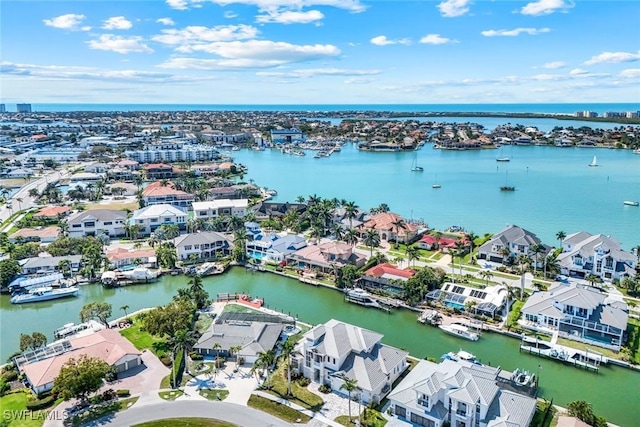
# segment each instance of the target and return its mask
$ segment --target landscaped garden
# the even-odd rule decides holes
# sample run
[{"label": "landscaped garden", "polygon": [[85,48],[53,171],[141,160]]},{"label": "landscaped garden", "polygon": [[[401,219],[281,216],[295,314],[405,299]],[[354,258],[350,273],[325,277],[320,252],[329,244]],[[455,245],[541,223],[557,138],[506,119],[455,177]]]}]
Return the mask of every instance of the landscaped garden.
[{"label": "landscaped garden", "polygon": [[248,402],[248,406],[275,416],[291,423],[298,423],[305,424],[311,420],[310,417],[290,407],[263,397],[255,395],[251,395]]}]

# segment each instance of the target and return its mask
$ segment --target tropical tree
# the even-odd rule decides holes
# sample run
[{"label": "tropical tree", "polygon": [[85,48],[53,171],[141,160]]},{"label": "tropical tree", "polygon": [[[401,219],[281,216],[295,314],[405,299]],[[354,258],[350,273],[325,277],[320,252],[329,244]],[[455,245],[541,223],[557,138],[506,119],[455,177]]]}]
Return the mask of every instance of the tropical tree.
[{"label": "tropical tree", "polygon": [[368,231],[367,229],[363,238],[363,243],[370,248],[370,257],[374,256],[373,255],[373,248],[376,247],[380,244],[380,238],[379,234],[375,230],[369,229]]},{"label": "tropical tree", "polygon": [[504,281],[500,284],[506,291],[506,300],[505,309],[506,313],[504,319],[504,324],[508,330],[510,329],[509,320],[509,313],[511,305],[511,301],[518,298],[517,296],[515,288],[511,287]]},{"label": "tropical tree", "polygon": [[381,203],[376,209],[378,213],[386,213],[390,211],[390,210],[389,206],[385,203]]},{"label": "tropical tree", "polygon": [[530,249],[531,253],[534,257],[534,275],[537,271],[538,258],[539,254],[544,252],[544,246],[540,244],[533,244]]},{"label": "tropical tree", "polygon": [[455,254],[459,259],[459,271],[460,277],[462,280],[462,263],[464,256],[466,252],[466,244],[461,240],[457,240],[455,243]]},{"label": "tropical tree", "polygon": [[[399,243],[399,235],[400,229],[405,230],[406,230],[407,225],[403,218],[398,217],[393,222],[392,220],[392,225],[394,230],[395,238],[396,243]],[[406,232],[403,240],[406,245],[406,236],[407,238]]]},{"label": "tropical tree", "polygon": [[593,425],[594,420],[594,416],[592,404],[585,401],[582,400],[570,402],[567,408],[569,415],[575,417],[588,424]]},{"label": "tropical tree", "polygon": [[405,252],[406,256],[407,254],[407,259],[410,264],[413,265],[415,264],[411,262],[419,259],[419,250],[420,249],[415,246],[407,246]]},{"label": "tropical tree", "polygon": [[29,190],[28,195],[32,198],[37,198],[41,195],[40,194],[37,188],[34,187]]},{"label": "tropical tree", "polygon": [[341,386],[340,385],[340,389],[344,389],[348,393],[348,397],[349,401],[348,402],[349,421],[351,424],[351,396],[352,392],[356,391],[358,387],[357,384],[357,380],[349,378],[345,376],[345,377],[342,378],[343,382]]},{"label": "tropical tree", "polygon": [[194,275],[188,283],[189,285],[188,291],[191,298],[195,304],[197,309],[201,309],[207,304],[209,296],[205,290],[203,284],[202,278],[198,275]]},{"label": "tropical tree", "polygon": [[567,236],[565,232],[564,231],[560,231],[556,233],[556,238],[560,243],[560,247],[562,246],[562,242]]},{"label": "tropical tree", "polygon": [[493,277],[493,273],[491,271],[487,270],[484,270],[480,271],[479,275],[486,280],[486,286],[490,285],[489,284],[489,280]]},{"label": "tropical tree", "polygon": [[108,364],[100,359],[82,355],[77,359],[71,358],[63,365],[54,381],[54,386],[53,390],[57,395],[65,400],[76,398],[83,402],[87,400],[88,395],[95,392],[101,388],[107,375],[111,368]]},{"label": "tropical tree", "polygon": [[597,283],[599,284],[602,283],[602,279],[601,277],[594,274],[590,274],[584,279],[587,280],[592,287]]},{"label": "tropical tree", "polygon": [[342,237],[342,238],[346,243],[351,245],[354,246],[358,241],[358,237],[357,233],[354,229],[350,228],[350,229],[346,231]]},{"label": "tropical tree", "polygon": [[239,353],[242,349],[242,345],[235,345],[237,346],[232,346],[229,348],[229,352],[231,355],[235,355],[235,370],[237,371],[239,367]]},{"label": "tropical tree", "polygon": [[119,308],[124,311],[125,317],[126,318],[128,317],[127,310],[129,309],[129,305],[125,305],[127,304],[124,305]]},{"label": "tropical tree", "polygon": [[275,349],[271,349],[267,351],[259,353],[257,361],[255,363],[259,366],[265,370],[267,378],[266,379],[266,387],[270,389],[270,369],[276,359],[276,354]]},{"label": "tropical tree", "polygon": [[111,304],[104,302],[93,302],[87,304],[83,306],[79,314],[81,322],[86,322],[92,319],[97,319],[101,322],[106,326],[109,327],[108,319],[112,313],[112,308]]},{"label": "tropical tree", "polygon": [[350,220],[349,221],[350,227],[352,230],[353,226],[353,219],[357,218],[358,210],[358,206],[353,202],[347,202],[347,203],[343,205],[343,207],[345,211],[345,217]]},{"label": "tropical tree", "polygon": [[291,383],[291,375],[292,365],[291,358],[295,353],[295,344],[293,340],[289,339],[282,345],[280,357],[283,359],[286,364],[287,382],[287,396],[292,396]]},{"label": "tropical tree", "polygon": [[67,259],[63,259],[58,262],[58,268],[66,278],[67,276],[71,273],[72,265],[71,260]]},{"label": "tropical tree", "polygon": [[[194,344],[197,342],[197,339],[194,332],[190,330],[186,329],[181,329],[176,331],[173,335],[169,337],[168,342],[172,350],[172,358],[174,362],[177,354],[181,349],[184,353],[185,357]],[[173,387],[179,387],[176,383],[176,375],[180,367],[173,367],[172,371],[174,376],[173,377]]]},{"label": "tropical tree", "polygon": [[473,254],[476,246],[475,244],[475,240],[479,237],[476,235],[471,231],[465,234],[466,240],[468,241],[467,245],[468,244],[471,256],[473,257]]},{"label": "tropical tree", "polygon": [[177,256],[175,248],[172,242],[167,242],[160,245],[156,251],[157,258],[161,266],[166,268],[173,269],[177,261]]}]

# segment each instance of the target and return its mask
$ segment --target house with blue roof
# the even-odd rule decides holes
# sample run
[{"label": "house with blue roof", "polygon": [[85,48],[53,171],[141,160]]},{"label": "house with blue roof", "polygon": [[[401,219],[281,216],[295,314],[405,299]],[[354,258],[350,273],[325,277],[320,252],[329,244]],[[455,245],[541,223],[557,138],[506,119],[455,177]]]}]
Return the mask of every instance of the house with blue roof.
[{"label": "house with blue roof", "polygon": [[302,236],[291,234],[284,234],[280,235],[275,233],[254,234],[253,240],[248,240],[246,244],[246,253],[248,257],[267,262],[274,262],[278,263],[283,261],[287,255],[307,246],[306,240]]}]

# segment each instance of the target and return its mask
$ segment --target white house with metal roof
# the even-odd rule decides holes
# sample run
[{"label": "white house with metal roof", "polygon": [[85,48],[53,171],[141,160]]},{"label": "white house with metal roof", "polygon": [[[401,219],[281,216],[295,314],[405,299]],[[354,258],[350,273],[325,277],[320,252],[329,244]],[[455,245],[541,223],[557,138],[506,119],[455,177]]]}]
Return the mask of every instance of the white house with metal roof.
[{"label": "white house with metal roof", "polygon": [[406,360],[408,352],[380,343],[383,335],[372,331],[332,319],[324,324],[318,325],[305,334],[297,346],[299,354],[296,358],[297,370],[304,376],[314,382],[329,385],[336,393],[347,394],[341,387],[346,379],[355,380],[360,391],[362,403],[379,402],[391,391],[392,384],[408,367]]},{"label": "white house with metal roof", "polygon": [[[541,267],[541,262],[544,258],[551,248],[543,245],[540,239],[533,233],[520,227],[514,225],[510,225],[494,235],[486,242],[478,248],[478,258],[488,260],[494,262],[504,262],[508,258],[516,259],[520,256],[527,256],[532,260],[536,260],[532,250],[536,245],[542,249],[538,256],[537,264]],[[505,254],[505,249],[508,250],[508,255]]]},{"label": "white house with metal roof", "polygon": [[306,241],[302,236],[291,234],[261,233],[254,236],[253,239],[246,242],[246,254],[249,257],[267,262],[280,262],[284,260],[286,256],[308,245]]},{"label": "white house with metal roof", "polygon": [[126,211],[110,209],[96,209],[94,210],[80,211],[70,215],[67,219],[69,237],[76,237],[93,236],[97,234],[103,233],[111,237],[124,236],[127,217]]},{"label": "white house with metal roof", "polygon": [[442,427],[445,423],[453,427],[480,427],[517,426],[528,427],[533,418],[536,408],[536,400],[525,395],[500,387],[501,368],[477,365],[464,361],[444,360],[438,364],[429,361],[421,360],[393,390],[388,397],[393,414],[402,420],[406,420],[415,426]]},{"label": "white house with metal roof", "polygon": [[610,281],[634,276],[638,258],[631,253],[622,250],[619,243],[611,237],[600,234],[595,235],[585,232],[577,232],[566,237],[562,243],[562,252],[558,257],[558,262],[562,274],[573,277],[583,278],[591,274],[600,277],[605,281]]},{"label": "white house with metal roof", "polygon": [[216,258],[220,255],[225,256],[230,254],[233,247],[229,239],[222,233],[201,231],[197,233],[192,233],[179,236],[174,239],[174,244],[176,248],[177,256],[179,260],[189,260],[191,255],[195,255],[198,259],[205,259]]},{"label": "white house with metal roof", "polygon": [[624,342],[624,338],[628,320],[628,306],[624,301],[613,298],[593,287],[573,283],[571,284],[558,284],[543,292],[534,292],[521,309],[522,315],[521,323],[523,327],[544,332],[553,332],[557,331],[559,335],[567,338],[618,350]]},{"label": "white house with metal roof", "polygon": [[243,217],[246,215],[248,206],[248,199],[217,199],[217,200],[202,202],[194,202],[192,205],[195,219],[201,219],[205,220],[222,216],[232,216]]},{"label": "white house with metal roof", "polygon": [[148,235],[162,225],[177,225],[180,229],[184,229],[186,226],[186,220],[187,214],[178,208],[168,204],[159,204],[157,205],[147,206],[134,212],[131,219],[131,223],[140,226],[140,234],[144,235]]}]

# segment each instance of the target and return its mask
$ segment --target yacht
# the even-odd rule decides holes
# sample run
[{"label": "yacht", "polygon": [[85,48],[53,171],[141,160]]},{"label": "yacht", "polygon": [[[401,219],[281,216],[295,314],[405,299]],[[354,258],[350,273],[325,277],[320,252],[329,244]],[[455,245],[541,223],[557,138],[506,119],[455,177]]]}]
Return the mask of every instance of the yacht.
[{"label": "yacht", "polygon": [[65,288],[53,288],[48,286],[46,287],[39,287],[30,289],[27,293],[15,295],[9,300],[13,304],[17,304],[33,302],[38,302],[78,295],[79,288],[74,286]]},{"label": "yacht", "polygon": [[146,281],[153,280],[157,278],[157,273],[147,268],[143,267],[139,267],[128,271],[122,272],[122,276],[126,279],[136,281]]},{"label": "yacht", "polygon": [[368,307],[381,308],[380,304],[378,302],[373,296],[364,290],[360,288],[354,288],[346,291],[345,298],[347,301],[351,302]]},{"label": "yacht", "polygon": [[636,207],[640,205],[640,202],[636,201],[628,201],[628,200],[623,202],[625,206],[626,205],[631,206],[636,206]]},{"label": "yacht", "polygon": [[474,364],[481,365],[481,364],[474,355],[470,353],[463,350],[456,352],[450,352],[442,356],[441,359],[445,359],[457,361],[465,361]]},{"label": "yacht", "polygon": [[456,323],[449,325],[439,325],[439,328],[446,332],[446,333],[473,341],[477,341],[479,338],[479,334],[473,331],[468,327],[461,324]]}]

